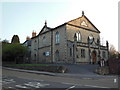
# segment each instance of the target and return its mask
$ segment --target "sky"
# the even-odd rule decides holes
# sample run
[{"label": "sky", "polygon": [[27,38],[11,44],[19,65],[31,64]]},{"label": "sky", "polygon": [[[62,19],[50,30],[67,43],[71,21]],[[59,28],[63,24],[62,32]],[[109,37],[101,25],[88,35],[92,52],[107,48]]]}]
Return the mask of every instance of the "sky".
[{"label": "sky", "polygon": [[62,24],[73,19],[77,18],[82,16],[82,11],[84,11],[85,15],[98,29],[101,33],[100,34],[102,42],[103,46],[104,45],[106,40],[108,40],[109,43],[115,46],[116,50],[118,50],[118,1],[120,0],[33,0],[25,0],[5,0],[0,2],[0,25],[1,29],[0,34],[0,40],[9,40],[10,43],[13,36],[14,35],[18,35],[20,39],[20,42],[23,43],[26,39],[27,36],[32,36],[32,32],[33,30],[36,31],[37,35],[41,30],[44,25],[46,19],[47,22],[47,26],[53,28]]}]

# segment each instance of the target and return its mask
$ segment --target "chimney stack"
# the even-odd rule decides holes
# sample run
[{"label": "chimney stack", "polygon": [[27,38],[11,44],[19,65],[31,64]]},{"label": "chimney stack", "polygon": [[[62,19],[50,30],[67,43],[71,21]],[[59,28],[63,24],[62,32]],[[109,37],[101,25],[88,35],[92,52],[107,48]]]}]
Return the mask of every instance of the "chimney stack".
[{"label": "chimney stack", "polygon": [[28,36],[27,35],[26,40],[30,40],[30,37]]},{"label": "chimney stack", "polygon": [[34,30],[32,33],[32,37],[35,37],[36,36],[36,32]]}]

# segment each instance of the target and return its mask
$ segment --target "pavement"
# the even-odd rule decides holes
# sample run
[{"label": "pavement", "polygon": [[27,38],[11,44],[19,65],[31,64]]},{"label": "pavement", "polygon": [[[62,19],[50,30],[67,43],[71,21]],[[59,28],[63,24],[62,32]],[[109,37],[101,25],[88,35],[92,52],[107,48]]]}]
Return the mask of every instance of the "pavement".
[{"label": "pavement", "polygon": [[89,78],[95,79],[102,78],[107,78],[105,77],[109,78],[114,77],[118,77],[118,75],[100,75],[96,73],[95,74],[95,70],[100,66],[97,64],[66,64],[68,65],[63,65],[66,66],[68,68],[68,72],[66,73],[61,74],[57,74],[57,75],[62,76],[72,77],[77,78],[82,78],[80,77]]},{"label": "pavement", "polygon": [[12,68],[4,67],[1,68],[12,70],[20,71],[21,72],[25,72],[32,73],[41,74],[55,76],[69,77],[74,78],[82,78],[80,77],[88,79],[94,79],[105,78],[108,77],[106,78],[117,77],[119,76],[115,75],[99,75],[95,73],[96,68],[98,68],[98,64],[93,64],[95,65],[91,64],[51,64],[54,65],[62,65],[66,67],[67,67],[68,71],[65,73],[57,73],[47,72],[39,71],[29,70],[17,69],[13,68],[15,69]]}]

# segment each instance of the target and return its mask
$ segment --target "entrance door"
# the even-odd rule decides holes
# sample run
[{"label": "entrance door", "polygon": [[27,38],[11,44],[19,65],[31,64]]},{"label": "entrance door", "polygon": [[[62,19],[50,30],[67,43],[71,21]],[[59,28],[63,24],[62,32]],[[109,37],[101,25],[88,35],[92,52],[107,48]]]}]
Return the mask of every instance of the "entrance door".
[{"label": "entrance door", "polygon": [[92,62],[93,64],[96,63],[96,53],[95,49],[92,53]]},{"label": "entrance door", "polygon": [[58,63],[59,59],[59,53],[58,49],[55,53],[55,59]]}]

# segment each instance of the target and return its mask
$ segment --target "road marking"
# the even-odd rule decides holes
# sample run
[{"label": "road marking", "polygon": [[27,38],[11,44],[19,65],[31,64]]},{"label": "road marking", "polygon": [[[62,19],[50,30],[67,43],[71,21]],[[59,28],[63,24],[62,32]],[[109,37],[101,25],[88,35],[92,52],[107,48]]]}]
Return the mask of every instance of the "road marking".
[{"label": "road marking", "polygon": [[51,84],[45,84],[37,82],[27,82],[29,83],[25,83],[24,85],[29,86],[36,88],[45,87],[45,86],[49,86]]},{"label": "road marking", "polygon": [[68,83],[62,82],[62,84],[74,85],[73,83]]},{"label": "road marking", "polygon": [[12,82],[2,81],[2,84],[10,84]]},{"label": "road marking", "polygon": [[15,83],[14,79],[3,79],[2,84],[6,84]]},{"label": "road marking", "polygon": [[98,86],[92,85],[88,85],[78,84],[68,83],[62,82],[62,84],[74,85],[83,86],[89,87],[100,88],[111,88],[109,87]]},{"label": "road marking", "polygon": [[15,85],[16,87],[21,88],[28,88],[28,87],[20,85]]},{"label": "road marking", "polygon": [[16,82],[12,79],[4,79],[5,81],[10,82]]},{"label": "road marking", "polygon": [[75,87],[74,85],[70,87],[64,90],[69,90]]},{"label": "road marking", "polygon": [[82,85],[85,86],[91,87],[102,88],[111,88],[109,87],[104,87],[100,86],[88,85]]},{"label": "road marking", "polygon": [[14,88],[12,87],[7,87],[10,88]]}]

